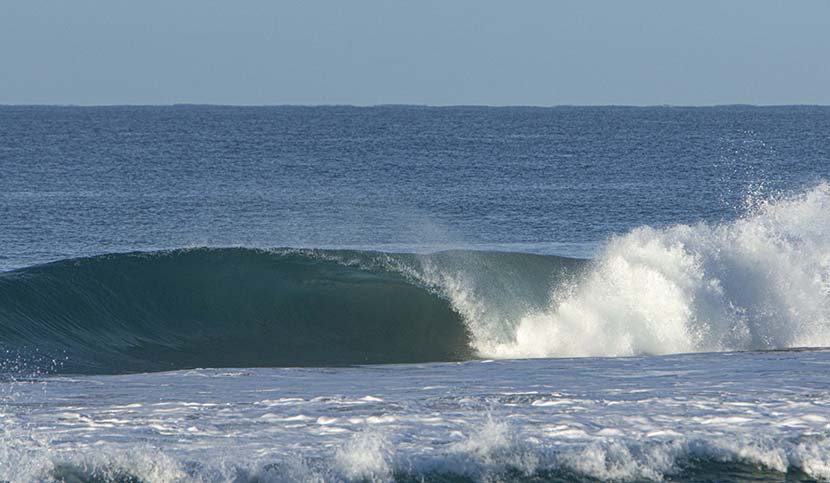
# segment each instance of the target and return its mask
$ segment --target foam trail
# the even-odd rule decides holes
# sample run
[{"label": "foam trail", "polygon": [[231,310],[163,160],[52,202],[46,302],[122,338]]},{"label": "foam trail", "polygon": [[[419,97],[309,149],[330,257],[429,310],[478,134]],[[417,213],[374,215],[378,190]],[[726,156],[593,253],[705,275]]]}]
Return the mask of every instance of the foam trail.
[{"label": "foam trail", "polygon": [[[553,290],[548,307],[519,315],[512,323],[513,333],[509,340],[498,340],[476,333],[477,348],[483,356],[502,358],[565,356],[619,356],[707,351],[750,350],[830,346],[830,184],[824,182],[794,197],[759,204],[750,215],[728,223],[716,224],[677,225],[662,229],[642,227],[611,240],[578,283],[564,283]],[[449,290],[456,309],[467,314],[468,299]]]}]

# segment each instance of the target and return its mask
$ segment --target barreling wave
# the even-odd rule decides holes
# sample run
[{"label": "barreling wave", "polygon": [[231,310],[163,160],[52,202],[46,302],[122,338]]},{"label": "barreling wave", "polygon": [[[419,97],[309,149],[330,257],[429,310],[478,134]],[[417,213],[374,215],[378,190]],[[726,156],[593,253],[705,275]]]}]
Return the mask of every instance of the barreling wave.
[{"label": "barreling wave", "polygon": [[32,354],[63,361],[62,370],[86,372],[128,372],[199,367],[328,365],[462,360],[477,357],[511,358],[573,356],[618,356],[706,351],[734,351],[830,346],[830,185],[823,183],[792,197],[757,203],[749,214],[731,222],[637,229],[611,239],[593,260],[504,252],[454,251],[423,255],[333,250],[186,249],[161,252],[116,254],[57,262],[0,274],[0,347],[11,353]]},{"label": "barreling wave", "polygon": [[390,271],[349,266],[332,259],[334,253],[237,249],[203,249],[117,254],[56,262],[0,275],[0,339],[9,350],[49,357],[60,361],[59,369],[71,372],[129,372],[201,367],[328,365],[455,360],[472,356],[468,333],[460,317],[446,301]]},{"label": "barreling wave", "polygon": [[464,360],[475,357],[469,329],[449,300],[416,276],[423,264],[446,260],[447,266],[470,257],[499,258],[520,267],[542,264],[539,272],[557,271],[558,258],[518,254],[448,252],[429,256],[368,252],[282,249],[272,250],[196,248],[161,252],[116,254],[61,261],[0,274],[0,345],[8,354],[57,361],[56,370],[68,372],[112,373],[201,367],[308,366]]}]

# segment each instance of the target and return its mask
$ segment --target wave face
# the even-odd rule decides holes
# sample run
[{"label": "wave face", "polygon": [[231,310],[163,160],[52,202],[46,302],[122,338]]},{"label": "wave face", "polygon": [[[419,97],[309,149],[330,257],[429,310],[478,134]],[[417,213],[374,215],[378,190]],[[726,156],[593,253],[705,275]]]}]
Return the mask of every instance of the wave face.
[{"label": "wave face", "polygon": [[468,326],[447,299],[416,277],[424,266],[442,262],[445,268],[467,264],[473,257],[492,269],[498,260],[513,265],[515,273],[530,274],[533,266],[542,275],[558,271],[559,258],[533,255],[455,252],[424,256],[349,251],[218,249],[201,248],[163,252],[118,254],[57,262],[0,274],[0,342],[6,351],[27,357],[57,361],[55,370],[69,372],[112,373],[202,367],[304,366],[461,360],[476,357]]},{"label": "wave face", "polygon": [[143,371],[192,367],[334,365],[360,363],[386,363],[464,359],[472,356],[465,325],[445,300],[389,271],[354,268],[323,257],[320,253],[266,252],[243,249],[195,249],[168,252],[123,254],[63,261],[0,275],[0,338],[7,347],[18,349],[36,348],[41,355],[63,360],[62,370],[86,372]]},{"label": "wave face", "polygon": [[201,367],[326,365],[460,360],[477,357],[502,358],[581,356],[619,356],[709,351],[758,350],[830,346],[830,185],[823,183],[794,197],[756,203],[748,215],[728,223],[673,226],[661,229],[642,227],[610,240],[592,261],[518,253],[451,251],[427,255],[331,250],[186,249],[165,252],[118,254],[58,262],[0,274],[0,345],[8,351],[62,361],[59,370],[87,372],[122,372]]}]

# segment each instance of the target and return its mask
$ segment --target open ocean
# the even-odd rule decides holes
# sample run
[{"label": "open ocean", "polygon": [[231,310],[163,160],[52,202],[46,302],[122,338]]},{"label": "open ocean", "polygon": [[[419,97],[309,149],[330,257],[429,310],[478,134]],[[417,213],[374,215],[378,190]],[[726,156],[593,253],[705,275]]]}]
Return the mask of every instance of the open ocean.
[{"label": "open ocean", "polygon": [[830,107],[801,106],[488,108],[484,107],[229,107],[184,105],[164,107],[0,106],[0,481],[87,483],[444,482],[830,481],[830,330]]}]

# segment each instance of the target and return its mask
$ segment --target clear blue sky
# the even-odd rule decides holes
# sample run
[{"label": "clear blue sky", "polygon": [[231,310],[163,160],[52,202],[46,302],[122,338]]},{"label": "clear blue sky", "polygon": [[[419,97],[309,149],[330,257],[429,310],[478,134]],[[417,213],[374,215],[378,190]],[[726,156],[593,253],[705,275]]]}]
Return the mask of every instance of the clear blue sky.
[{"label": "clear blue sky", "polygon": [[523,105],[591,104],[830,104],[830,0],[619,1],[362,0],[225,0],[1,0],[0,5],[0,103],[125,104],[215,103],[222,104],[381,104],[385,103]]}]

